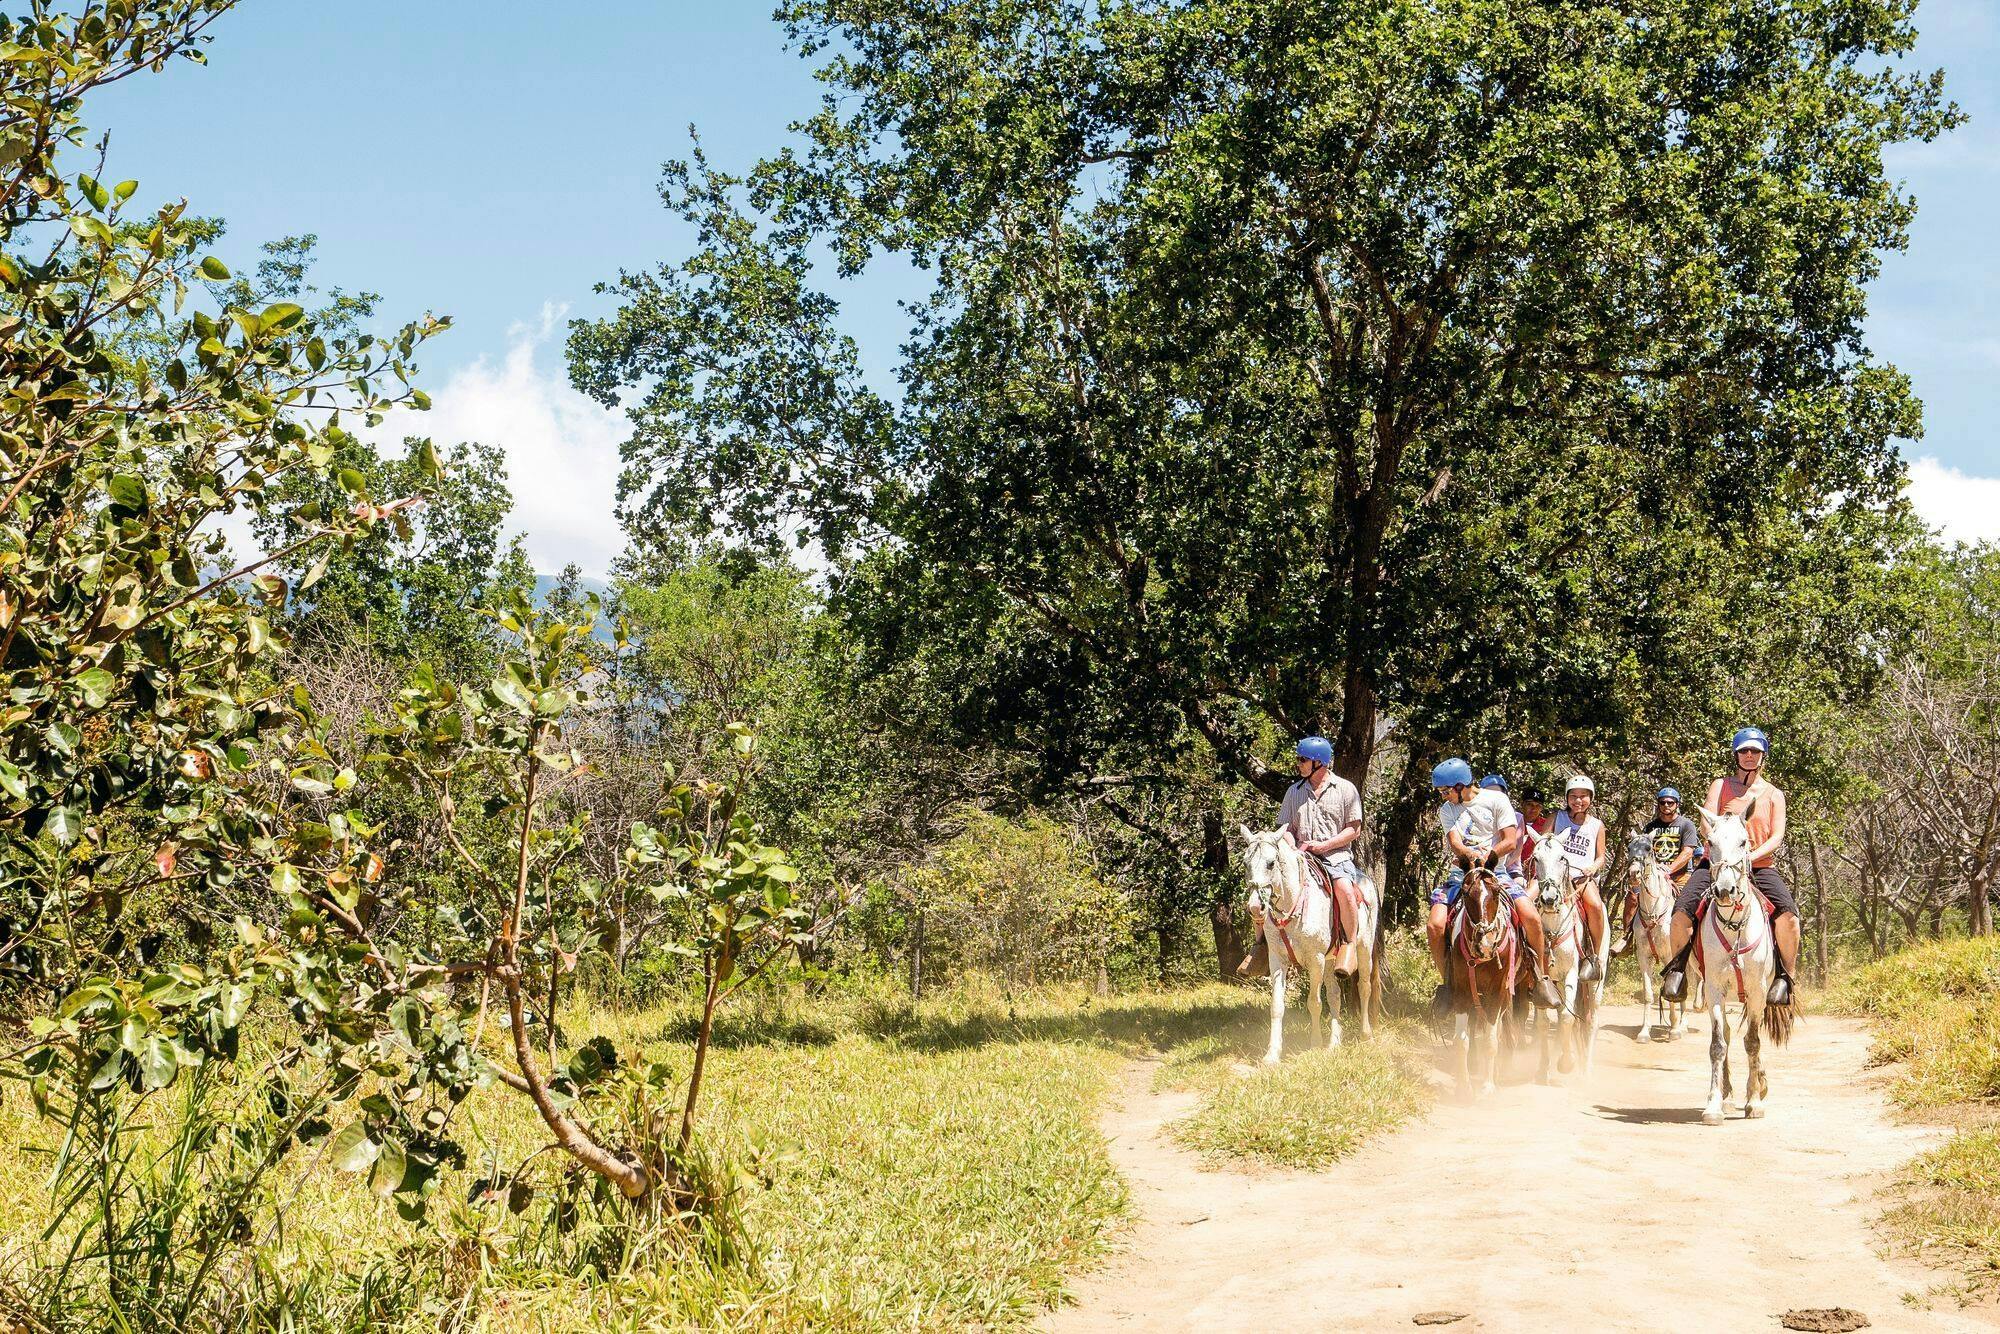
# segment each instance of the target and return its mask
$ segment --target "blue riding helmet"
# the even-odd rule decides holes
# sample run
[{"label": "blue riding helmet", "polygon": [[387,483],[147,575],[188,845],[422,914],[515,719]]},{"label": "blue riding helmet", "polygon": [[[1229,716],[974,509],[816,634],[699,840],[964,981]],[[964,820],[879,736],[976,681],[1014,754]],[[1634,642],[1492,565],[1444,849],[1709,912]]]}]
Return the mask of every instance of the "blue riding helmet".
[{"label": "blue riding helmet", "polygon": [[1747,726],[1738,730],[1732,739],[1730,748],[1732,752],[1747,748],[1753,748],[1761,752],[1769,753],[1769,741],[1766,733],[1761,729],[1751,726]]},{"label": "blue riding helmet", "polygon": [[1678,802],[1682,799],[1677,790],[1671,786],[1660,789],[1656,795],[1656,801],[1672,800]]},{"label": "blue riding helmet", "polygon": [[1446,760],[1436,766],[1433,771],[1432,780],[1434,787],[1470,786],[1474,782],[1471,767],[1465,759],[1455,757]]},{"label": "blue riding helmet", "polygon": [[1310,760],[1323,765],[1331,765],[1333,757],[1332,745],[1326,738],[1319,736],[1309,736],[1300,740],[1297,744],[1295,752],[1298,758]]},{"label": "blue riding helmet", "polygon": [[1507,780],[1500,774],[1489,774],[1480,780],[1479,786],[1483,789],[1495,789],[1505,792],[1509,791]]}]

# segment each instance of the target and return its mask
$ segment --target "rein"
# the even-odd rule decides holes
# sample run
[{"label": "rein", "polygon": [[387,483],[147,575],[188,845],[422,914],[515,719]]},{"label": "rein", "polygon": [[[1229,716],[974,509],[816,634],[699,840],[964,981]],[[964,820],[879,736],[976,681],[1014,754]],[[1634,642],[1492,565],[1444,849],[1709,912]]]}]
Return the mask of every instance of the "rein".
[{"label": "rein", "polygon": [[1300,891],[1294,899],[1290,910],[1280,913],[1266,886],[1256,886],[1259,897],[1263,902],[1267,921],[1275,928],[1292,967],[1297,970],[1302,967],[1286,928],[1298,919],[1304,909],[1306,896],[1317,887],[1310,869],[1303,864],[1305,854],[1287,848],[1281,855],[1288,853],[1300,859],[1299,869]]}]

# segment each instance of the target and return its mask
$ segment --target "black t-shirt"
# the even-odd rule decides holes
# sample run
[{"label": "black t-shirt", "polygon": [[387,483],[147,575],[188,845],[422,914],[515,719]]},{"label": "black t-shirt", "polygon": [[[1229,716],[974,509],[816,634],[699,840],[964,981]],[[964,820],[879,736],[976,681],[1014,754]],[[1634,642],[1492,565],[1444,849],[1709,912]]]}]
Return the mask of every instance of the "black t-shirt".
[{"label": "black t-shirt", "polygon": [[1683,814],[1670,823],[1656,818],[1649,823],[1643,831],[1651,840],[1655,859],[1662,865],[1671,865],[1684,849],[1692,848],[1696,857],[1703,855],[1699,834],[1693,822]]}]

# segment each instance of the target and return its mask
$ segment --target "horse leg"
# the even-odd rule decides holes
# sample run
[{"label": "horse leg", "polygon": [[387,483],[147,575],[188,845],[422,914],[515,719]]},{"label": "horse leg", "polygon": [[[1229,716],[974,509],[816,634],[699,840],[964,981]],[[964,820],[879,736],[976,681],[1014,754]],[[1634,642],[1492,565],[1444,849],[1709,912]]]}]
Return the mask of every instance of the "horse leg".
[{"label": "horse leg", "polygon": [[1271,1007],[1271,1029],[1269,1045],[1263,1062],[1276,1065],[1282,1058],[1283,1026],[1286,1004],[1287,976],[1282,942],[1270,942],[1269,951],[1272,990]]},{"label": "horse leg", "polygon": [[1752,1013],[1750,1005],[1746,1005],[1743,1023],[1743,1038],[1747,1066],[1744,1096],[1744,1115],[1746,1119],[1756,1119],[1764,1116],[1765,1076],[1761,1060],[1761,1037],[1760,1025],[1762,1004],[1753,998],[1758,1013]]},{"label": "horse leg", "polygon": [[1470,1016],[1463,1011],[1454,1016],[1455,1032],[1454,1043],[1456,1058],[1456,1089],[1461,1096],[1469,1096],[1471,1089],[1469,1066],[1469,1053],[1471,1038]]},{"label": "horse leg", "polygon": [[1710,1004],[1711,1033],[1710,1053],[1711,1069],[1711,1083],[1707,1102],[1702,1113],[1703,1124],[1718,1125],[1723,1122],[1723,1105],[1728,1045],[1725,1007],[1719,1004]]},{"label": "horse leg", "polygon": [[1495,1005],[1491,1018],[1487,1023],[1486,1071],[1482,1084],[1482,1094],[1490,1094],[1495,1091],[1501,1040],[1501,1025],[1506,1009],[1505,1005]]},{"label": "horse leg", "polygon": [[[1576,1067],[1576,1057],[1572,1053],[1576,1044],[1576,966],[1572,965],[1562,978],[1562,1010],[1556,1011],[1556,1021],[1552,1026],[1556,1032],[1556,1074],[1567,1074]],[[1558,1085],[1563,1080],[1554,1080]]]},{"label": "horse leg", "polygon": [[1321,1042],[1322,1003],[1321,994],[1323,986],[1330,978],[1325,966],[1324,953],[1314,950],[1309,952],[1308,960],[1305,965],[1307,1005],[1310,1022],[1310,1039],[1309,1048],[1317,1048]]},{"label": "horse leg", "polygon": [[1361,1036],[1365,1040],[1372,1038],[1372,1009],[1375,1003],[1374,989],[1374,948],[1371,940],[1361,946],[1357,954],[1356,991]]},{"label": "horse leg", "polygon": [[[1643,1043],[1653,1040],[1654,1011],[1656,1002],[1655,987],[1651,969],[1650,939],[1642,938],[1635,950],[1642,987],[1642,1022],[1634,1040]],[[1662,1019],[1664,1022],[1664,1005],[1662,997]]]},{"label": "horse leg", "polygon": [[1588,1077],[1593,1069],[1595,1042],[1604,983],[1600,980],[1580,987],[1577,1017],[1579,1060],[1582,1074]]}]

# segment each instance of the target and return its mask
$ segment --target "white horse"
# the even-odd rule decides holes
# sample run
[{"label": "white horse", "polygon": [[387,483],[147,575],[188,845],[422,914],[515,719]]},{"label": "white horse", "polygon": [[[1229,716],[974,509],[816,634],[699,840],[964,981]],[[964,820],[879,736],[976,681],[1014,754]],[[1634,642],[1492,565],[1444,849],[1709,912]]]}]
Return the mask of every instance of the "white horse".
[{"label": "white horse", "polygon": [[[1634,834],[1628,845],[1627,888],[1635,904],[1631,935],[1643,992],[1642,1021],[1635,1038],[1639,1042],[1672,1040],[1688,1032],[1687,1014],[1695,1002],[1669,1002],[1657,986],[1655,975],[1671,958],[1671,919],[1677,892],[1656,856],[1650,835]],[[1701,985],[1698,979],[1690,979],[1690,988]],[[1656,1013],[1661,1031],[1654,1031]]]},{"label": "white horse", "polygon": [[1256,832],[1241,826],[1245,842],[1250,906],[1262,915],[1272,983],[1271,1036],[1264,1062],[1275,1065],[1282,1057],[1283,1024],[1290,968],[1304,972],[1313,1046],[1320,1045],[1320,991],[1326,991],[1330,1012],[1329,1048],[1342,1042],[1340,977],[1350,969],[1355,979],[1362,1037],[1372,1037],[1372,1018],[1380,1002],[1374,991],[1374,959],[1380,915],[1379,896],[1371,878],[1363,875],[1357,883],[1356,937],[1341,953],[1338,971],[1327,966],[1335,932],[1335,908],[1329,895],[1306,869],[1306,855],[1297,848],[1288,830]]},{"label": "white horse", "polygon": [[1713,878],[1710,904],[1696,936],[1699,972],[1706,988],[1711,1028],[1711,1085],[1701,1120],[1712,1126],[1724,1121],[1724,1102],[1733,1094],[1729,1063],[1728,999],[1733,990],[1740,1008],[1747,1069],[1743,1108],[1745,1118],[1763,1117],[1769,1087],[1761,1056],[1762,1037],[1782,1046],[1788,1041],[1793,1019],[1792,1007],[1766,1007],[1766,992],[1776,969],[1774,936],[1764,906],[1750,878],[1750,837],[1744,819],[1731,815],[1715,818],[1704,809],[1701,814]]},{"label": "white horse", "polygon": [[1553,839],[1540,842],[1533,853],[1531,892],[1542,923],[1546,950],[1545,968],[1562,995],[1562,1009],[1557,1016],[1544,1016],[1538,1023],[1541,1057],[1538,1081],[1547,1085],[1560,1082],[1551,1071],[1551,1053],[1559,1053],[1555,1070],[1565,1074],[1580,1065],[1584,1075],[1591,1070],[1603,981],[1582,981],[1580,974],[1583,951],[1583,932],[1579,899],[1581,891],[1571,866]]}]

